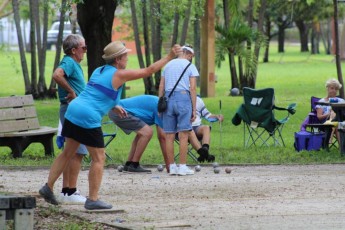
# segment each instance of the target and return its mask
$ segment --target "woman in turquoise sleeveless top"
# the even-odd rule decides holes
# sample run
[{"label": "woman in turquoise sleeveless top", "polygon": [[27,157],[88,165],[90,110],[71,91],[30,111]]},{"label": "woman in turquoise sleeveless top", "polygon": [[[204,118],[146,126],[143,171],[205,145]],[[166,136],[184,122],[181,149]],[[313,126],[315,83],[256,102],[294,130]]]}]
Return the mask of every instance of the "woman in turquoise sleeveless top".
[{"label": "woman in turquoise sleeveless top", "polygon": [[149,67],[137,70],[125,70],[127,64],[128,58],[127,54],[130,50],[125,47],[122,42],[116,41],[107,45],[104,49],[104,55],[101,57],[105,60],[106,65],[100,67],[95,70],[83,92],[69,104],[66,114],[62,134],[66,139],[66,144],[62,153],[56,158],[51,167],[47,183],[39,190],[40,195],[49,203],[57,205],[58,203],[53,192],[54,184],[61,174],[68,162],[73,156],[80,144],[84,144],[87,148],[92,160],[89,175],[89,195],[84,206],[87,209],[111,209],[112,205],[98,199],[98,192],[101,184],[105,159],[105,154],[103,136],[101,125],[101,121],[103,116],[118,103],[122,91],[122,87],[125,82],[150,76],[162,68],[167,63],[178,55],[181,51],[180,45],[175,45],[167,56],[150,65]]}]

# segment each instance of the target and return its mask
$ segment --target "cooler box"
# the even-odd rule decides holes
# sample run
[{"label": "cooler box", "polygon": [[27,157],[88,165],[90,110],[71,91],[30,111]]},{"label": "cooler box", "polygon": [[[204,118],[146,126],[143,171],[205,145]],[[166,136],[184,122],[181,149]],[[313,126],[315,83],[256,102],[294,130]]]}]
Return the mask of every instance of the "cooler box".
[{"label": "cooler box", "polygon": [[321,149],[319,148],[322,148],[323,143],[325,139],[325,134],[323,133],[313,133],[305,131],[298,131],[300,132],[295,132],[295,139],[294,146],[297,152],[304,150],[311,151],[316,151]]}]

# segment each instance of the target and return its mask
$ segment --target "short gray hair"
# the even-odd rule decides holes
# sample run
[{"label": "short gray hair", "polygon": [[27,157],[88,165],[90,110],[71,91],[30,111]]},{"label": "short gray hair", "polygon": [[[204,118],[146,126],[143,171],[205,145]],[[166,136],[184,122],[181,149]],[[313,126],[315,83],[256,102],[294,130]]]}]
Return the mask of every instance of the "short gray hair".
[{"label": "short gray hair", "polygon": [[73,48],[78,48],[81,41],[85,40],[84,39],[83,37],[77,34],[70,34],[72,35],[68,35],[63,42],[63,50],[66,55],[70,55],[72,54],[71,51]]},{"label": "short gray hair", "polygon": [[334,78],[332,78],[326,81],[326,88],[330,87],[328,86],[333,86],[337,89],[339,89],[337,90],[341,89],[342,86],[338,80]]}]

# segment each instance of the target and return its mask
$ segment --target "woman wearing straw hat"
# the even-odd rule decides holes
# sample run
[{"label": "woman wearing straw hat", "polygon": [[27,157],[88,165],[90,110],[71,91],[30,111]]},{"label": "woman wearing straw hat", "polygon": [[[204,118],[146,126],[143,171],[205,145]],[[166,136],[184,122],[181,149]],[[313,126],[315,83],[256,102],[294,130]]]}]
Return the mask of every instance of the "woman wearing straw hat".
[{"label": "woman wearing straw hat", "polygon": [[89,172],[89,196],[84,205],[85,209],[111,209],[112,205],[98,199],[98,193],[102,179],[105,156],[103,133],[101,127],[101,121],[103,116],[119,102],[123,84],[128,81],[150,76],[162,68],[167,63],[178,55],[181,51],[180,45],[175,45],[167,56],[149,66],[149,67],[137,70],[125,70],[127,64],[128,58],[127,54],[130,50],[126,48],[122,42],[116,41],[107,45],[104,49],[104,54],[102,57],[107,64],[98,68],[93,73],[84,91],[75,99],[69,104],[68,109],[65,115],[65,121],[63,127],[62,134],[66,139],[66,144],[62,153],[56,158],[51,167],[47,183],[39,190],[40,195],[49,203],[57,205],[58,203],[53,192],[54,184],[61,174],[68,162],[73,156],[80,144],[84,144],[87,148],[92,160]]}]

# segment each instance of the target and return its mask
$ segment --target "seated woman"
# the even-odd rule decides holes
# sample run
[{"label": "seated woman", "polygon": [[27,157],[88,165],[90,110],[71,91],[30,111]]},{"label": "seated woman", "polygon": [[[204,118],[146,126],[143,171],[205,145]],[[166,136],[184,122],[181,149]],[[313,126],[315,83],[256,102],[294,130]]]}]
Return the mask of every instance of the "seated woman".
[{"label": "seated woman", "polygon": [[[326,81],[327,95],[326,97],[319,100],[319,102],[327,102],[325,103],[332,102],[345,102],[345,100],[336,96],[338,93],[338,91],[342,86],[337,79],[332,78]],[[325,122],[329,123],[335,119],[335,114],[330,105],[316,105],[317,118],[321,121],[319,122],[325,123]],[[338,140],[339,140],[339,136],[338,132],[336,128],[333,128],[333,129],[331,137],[332,139],[333,133],[335,133]]]}]

